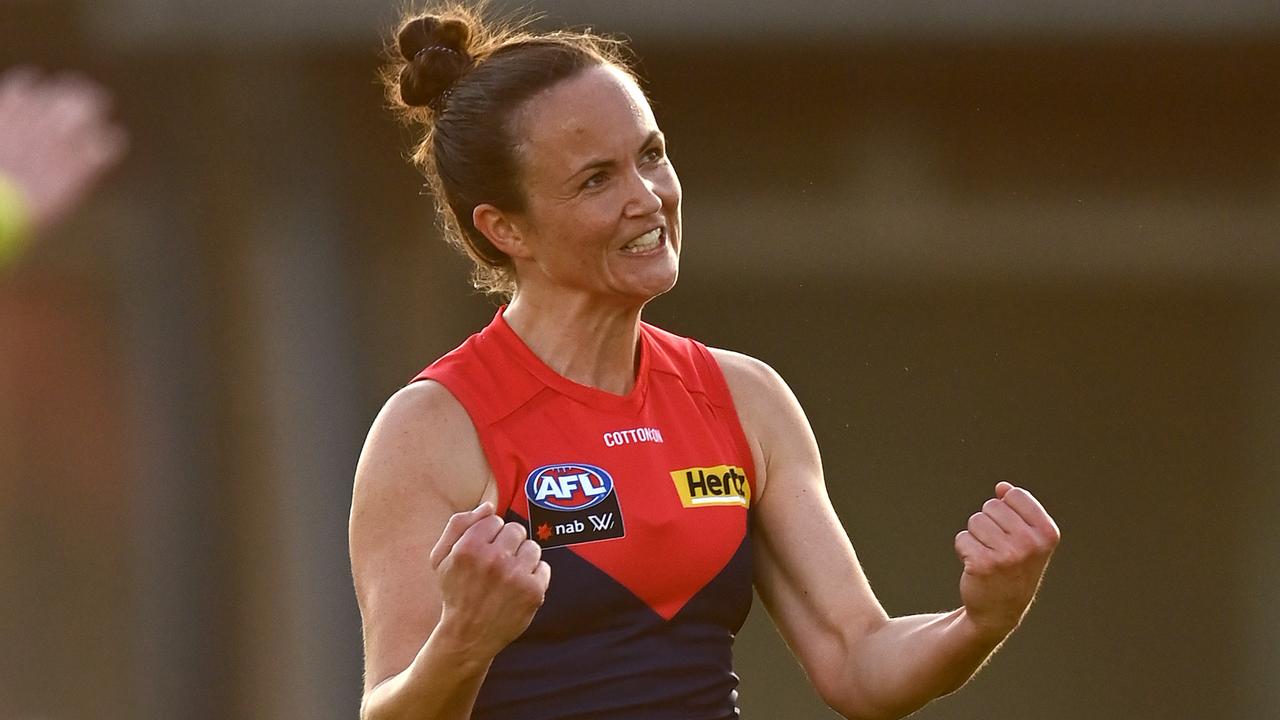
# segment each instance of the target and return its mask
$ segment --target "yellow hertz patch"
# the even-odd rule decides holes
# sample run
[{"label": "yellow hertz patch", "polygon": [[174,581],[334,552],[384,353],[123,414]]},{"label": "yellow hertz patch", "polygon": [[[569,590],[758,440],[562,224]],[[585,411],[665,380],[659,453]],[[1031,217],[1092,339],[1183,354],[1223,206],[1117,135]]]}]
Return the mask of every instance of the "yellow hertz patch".
[{"label": "yellow hertz patch", "polygon": [[748,479],[743,468],[734,466],[721,465],[712,467],[700,467],[677,470],[670,473],[682,503],[685,508],[712,506],[732,506],[749,507],[751,491]]}]

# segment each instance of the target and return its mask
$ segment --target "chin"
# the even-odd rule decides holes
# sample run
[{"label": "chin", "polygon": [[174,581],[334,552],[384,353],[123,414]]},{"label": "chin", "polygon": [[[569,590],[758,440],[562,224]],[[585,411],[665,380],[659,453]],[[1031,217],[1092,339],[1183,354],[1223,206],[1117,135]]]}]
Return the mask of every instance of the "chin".
[{"label": "chin", "polygon": [[620,286],[615,286],[614,297],[625,298],[628,305],[638,302],[643,304],[667,292],[673,288],[676,282],[676,273],[671,273],[670,275],[661,277],[639,278],[633,278]]},{"label": "chin", "polygon": [[660,274],[658,273],[637,282],[635,286],[640,289],[639,294],[649,299],[656,297],[669,291],[675,286],[678,278],[678,266],[673,263],[671,267]]},{"label": "chin", "polygon": [[675,281],[673,279],[672,281],[659,288],[654,288],[647,293],[645,298],[646,302],[657,298],[673,289],[675,285]]}]

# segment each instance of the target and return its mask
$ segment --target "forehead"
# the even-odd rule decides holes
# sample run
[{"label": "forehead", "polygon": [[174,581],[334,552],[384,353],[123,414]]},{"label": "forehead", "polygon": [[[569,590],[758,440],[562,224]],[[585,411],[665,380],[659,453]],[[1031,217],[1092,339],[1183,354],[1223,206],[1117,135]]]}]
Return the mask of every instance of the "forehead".
[{"label": "forehead", "polygon": [[530,170],[576,169],[583,162],[593,161],[622,150],[629,154],[636,152],[644,138],[657,128],[650,106],[636,83],[621,70],[608,66],[599,66],[587,70],[530,98],[518,116],[517,137],[521,138],[521,151]]}]

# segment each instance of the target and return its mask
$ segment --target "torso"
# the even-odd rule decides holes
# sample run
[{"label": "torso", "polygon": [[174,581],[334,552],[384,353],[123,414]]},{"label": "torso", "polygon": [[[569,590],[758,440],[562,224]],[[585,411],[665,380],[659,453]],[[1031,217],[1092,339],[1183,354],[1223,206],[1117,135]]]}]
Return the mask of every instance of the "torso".
[{"label": "torso", "polygon": [[719,367],[706,347],[643,325],[640,371],[633,392],[622,397],[570,382],[541,363],[499,316],[493,324],[418,376],[443,384],[468,411],[489,464],[497,506],[509,521],[521,522],[542,546],[553,575],[546,600],[527,631],[496,658],[475,706],[474,718],[585,718],[709,720],[736,716],[736,676],[732,673],[730,648],[752,600],[748,511],[755,485],[755,464]]}]

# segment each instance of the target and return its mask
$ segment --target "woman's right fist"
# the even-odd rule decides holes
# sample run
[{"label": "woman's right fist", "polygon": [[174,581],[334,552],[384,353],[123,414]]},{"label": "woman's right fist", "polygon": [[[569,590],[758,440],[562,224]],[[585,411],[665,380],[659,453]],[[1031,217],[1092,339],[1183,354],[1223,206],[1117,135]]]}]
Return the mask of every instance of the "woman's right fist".
[{"label": "woman's right fist", "polygon": [[541,547],[528,538],[526,529],[519,523],[506,523],[496,515],[492,503],[484,502],[473,510],[452,515],[430,555],[432,565],[439,575],[443,606],[440,624],[486,657],[494,656],[525,631],[544,599],[550,576],[550,566],[541,560]]}]

